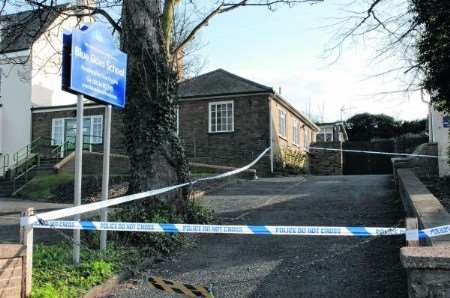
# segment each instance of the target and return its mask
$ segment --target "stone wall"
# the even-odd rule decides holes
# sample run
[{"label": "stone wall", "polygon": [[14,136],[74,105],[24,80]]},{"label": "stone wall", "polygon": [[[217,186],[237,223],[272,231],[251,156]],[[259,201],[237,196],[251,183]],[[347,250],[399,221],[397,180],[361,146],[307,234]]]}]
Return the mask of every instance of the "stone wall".
[{"label": "stone wall", "polygon": [[[443,235],[443,236],[421,239],[420,244],[424,246],[402,248],[400,254],[402,263],[407,272],[409,297],[414,298],[437,297],[450,297],[450,235]],[[450,215],[437,198],[432,194],[418,178],[412,169],[404,168],[396,168],[394,162],[394,176],[398,187],[398,191],[408,217],[417,217],[420,229],[428,229],[450,224]]]},{"label": "stone wall", "polygon": [[[422,177],[436,176],[439,175],[438,166],[438,160],[434,158],[414,157],[403,157],[399,158],[391,158],[394,170],[394,175],[396,175],[396,169],[403,168],[407,168],[414,172],[417,176]],[[414,154],[437,156],[438,153],[437,148],[437,144],[433,143],[426,143],[418,146],[414,152]]]},{"label": "stone wall", "polygon": [[342,149],[342,143],[317,142],[311,144],[311,147],[309,151],[310,155],[309,161],[310,165],[310,173],[314,175],[343,175],[343,156],[341,151],[330,151],[326,150],[314,149],[314,147],[321,148]]},{"label": "stone wall", "polygon": [[403,247],[401,250],[401,261],[407,272],[408,278],[408,296],[411,298],[427,298],[450,297],[450,251],[448,247]]},{"label": "stone wall", "polygon": [[[191,162],[238,167],[248,164],[253,160],[270,145],[269,112],[268,95],[252,95],[250,96],[239,96],[225,99],[234,101],[234,131],[225,133],[209,133],[208,129],[209,109],[208,102],[223,101],[223,98],[198,99],[180,102],[179,119],[180,136],[184,145],[187,158]],[[263,175],[270,172],[270,159],[268,155],[260,160],[255,166],[258,175]]]}]

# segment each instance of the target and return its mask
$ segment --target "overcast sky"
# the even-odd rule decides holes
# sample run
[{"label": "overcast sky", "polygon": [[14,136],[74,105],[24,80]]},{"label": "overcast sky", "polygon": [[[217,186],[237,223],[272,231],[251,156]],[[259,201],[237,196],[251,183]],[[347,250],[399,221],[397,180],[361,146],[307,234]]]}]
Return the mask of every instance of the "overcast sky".
[{"label": "overcast sky", "polygon": [[331,59],[324,58],[324,51],[329,45],[335,29],[322,27],[335,21],[331,19],[342,14],[341,7],[335,4],[343,1],[329,0],[317,5],[299,5],[292,8],[282,7],[273,12],[263,8],[241,8],[215,18],[203,30],[199,39],[202,46],[198,54],[206,61],[201,73],[221,68],[277,89],[281,87],[282,95],[300,110],[306,112],[310,111],[318,120],[329,121],[339,120],[342,106],[344,119],[361,112],[384,113],[399,119],[410,120],[426,117],[427,106],[421,102],[419,94],[393,94],[386,96],[376,95],[381,92],[403,89],[405,85],[400,76],[372,77],[377,73],[396,66],[397,62],[394,57],[389,61],[373,63],[374,45],[368,40],[364,44],[348,45],[337,62],[330,65]]}]

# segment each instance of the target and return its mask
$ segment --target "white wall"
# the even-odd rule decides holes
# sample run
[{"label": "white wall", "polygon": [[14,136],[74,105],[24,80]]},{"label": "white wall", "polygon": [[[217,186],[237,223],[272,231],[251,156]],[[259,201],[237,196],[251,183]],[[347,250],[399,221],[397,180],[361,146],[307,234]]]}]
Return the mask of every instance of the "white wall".
[{"label": "white wall", "polygon": [[[1,85],[1,91],[0,91],[2,107],[1,128],[1,146],[0,151],[3,153],[12,154],[24,146],[30,143],[31,135],[31,104],[30,100],[31,92],[31,86],[30,82],[31,70],[30,63],[20,64],[5,64],[5,59],[2,64],[0,60],[0,66],[2,70]],[[8,58],[21,59],[28,56],[28,51],[23,51],[5,55]]]},{"label": "white wall", "polygon": [[52,106],[72,104],[76,103],[76,96],[61,90],[61,62],[62,40],[64,29],[69,30],[76,26],[76,18],[68,18],[58,17],[50,27],[48,31],[41,35],[39,39],[33,44],[32,53],[32,83],[31,100],[33,106]]},{"label": "white wall", "polygon": [[[432,114],[433,141],[438,144],[438,156],[449,157],[449,128],[443,128],[443,118],[444,114],[433,109]],[[450,168],[448,162],[450,161],[447,159],[439,159],[439,172],[440,176],[450,175]]]}]

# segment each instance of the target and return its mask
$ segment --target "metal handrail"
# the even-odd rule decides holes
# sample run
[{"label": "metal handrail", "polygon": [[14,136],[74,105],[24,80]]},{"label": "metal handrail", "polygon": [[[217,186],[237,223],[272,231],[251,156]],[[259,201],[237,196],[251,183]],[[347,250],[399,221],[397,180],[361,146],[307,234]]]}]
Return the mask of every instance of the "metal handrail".
[{"label": "metal handrail", "polygon": [[25,170],[24,172],[19,175],[15,176],[13,179],[13,192],[11,193],[15,194],[16,192],[16,181],[25,176],[25,184],[29,181],[28,177],[28,173],[38,166],[39,165],[33,165]]},{"label": "metal handrail", "polygon": [[0,155],[2,155],[2,175],[5,176],[9,168],[9,154],[5,153]]},{"label": "metal handrail", "polygon": [[13,161],[17,164],[20,159],[20,156],[24,155],[27,157],[29,156],[31,152],[34,145],[40,141],[41,141],[42,137],[38,137],[29,144],[28,144],[25,146],[24,146],[14,153],[13,157]]}]

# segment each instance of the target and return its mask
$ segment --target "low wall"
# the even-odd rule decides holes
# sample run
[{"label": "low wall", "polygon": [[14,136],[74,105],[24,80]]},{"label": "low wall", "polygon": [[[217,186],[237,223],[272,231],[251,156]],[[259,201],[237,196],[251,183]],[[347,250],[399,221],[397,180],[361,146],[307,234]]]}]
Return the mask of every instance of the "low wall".
[{"label": "low wall", "polygon": [[[343,175],[343,155],[342,151],[332,151],[316,149],[310,148],[309,168],[312,175]],[[338,149],[342,149],[342,143],[317,142],[312,144],[311,143],[311,147],[326,148]]]},{"label": "low wall", "polygon": [[25,297],[26,285],[26,249],[24,245],[14,244],[0,244],[0,297],[5,298]]},{"label": "low wall", "polygon": [[[407,271],[409,297],[417,298],[434,297],[450,297],[450,235],[440,236],[441,237],[429,238],[425,241],[421,242],[422,247],[403,247],[400,252],[402,264]],[[421,229],[431,228],[450,224],[450,215],[440,202],[426,187],[419,179],[414,172],[414,169],[402,168],[395,168],[394,162],[394,174],[399,193],[408,217],[417,217]]]},{"label": "low wall", "polygon": [[[408,168],[412,170],[417,176],[421,177],[434,176],[438,176],[438,160],[434,158],[404,157],[398,158],[392,158],[393,167],[396,169],[403,168]],[[437,144],[433,143],[421,144],[423,145],[418,146],[414,152],[414,154],[437,156]],[[394,171],[394,175],[396,174],[395,170]]]},{"label": "low wall", "polygon": [[408,293],[410,298],[419,298],[450,297],[450,249],[447,247],[405,247],[401,249],[400,257],[402,264],[407,271],[408,279]]},{"label": "low wall", "polygon": [[[450,224],[450,215],[445,208],[440,202],[426,187],[419,179],[411,169],[396,169],[397,175],[399,193],[403,203],[406,212],[409,217],[417,217],[421,228],[425,229]],[[450,235],[449,235],[429,239],[427,244],[434,246],[450,246]]]},{"label": "low wall", "polygon": [[[88,175],[101,176],[103,167],[103,153],[83,151],[83,155],[82,170],[83,175]],[[110,175],[116,175],[121,176],[128,175],[130,167],[128,158],[126,155],[114,154],[110,154]],[[59,172],[65,172],[74,173],[75,153],[73,152],[56,165],[55,164],[55,169]]]}]

